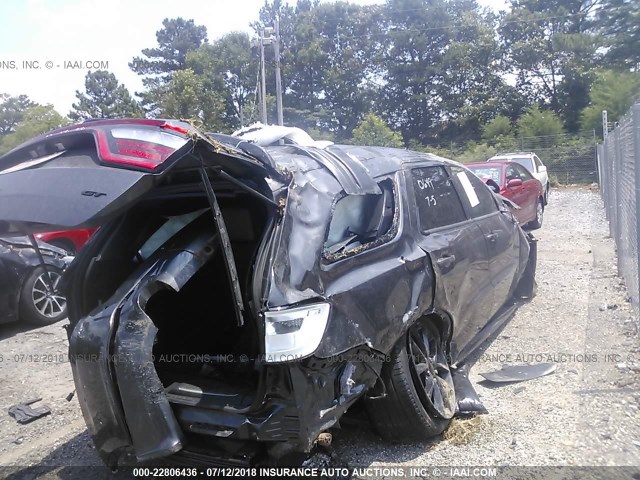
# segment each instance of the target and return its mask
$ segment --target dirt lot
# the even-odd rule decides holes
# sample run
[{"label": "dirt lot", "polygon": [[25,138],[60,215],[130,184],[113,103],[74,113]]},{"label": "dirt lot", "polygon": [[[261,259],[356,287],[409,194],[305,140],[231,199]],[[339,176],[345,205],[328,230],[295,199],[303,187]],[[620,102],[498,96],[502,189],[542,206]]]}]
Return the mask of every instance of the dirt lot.
[{"label": "dirt lot", "polygon": [[[624,284],[616,275],[615,253],[598,195],[588,190],[553,190],[545,216],[544,227],[535,234],[539,238],[538,275],[538,295],[533,301],[521,307],[491,345],[479,355],[470,377],[489,413],[471,420],[456,420],[445,436],[428,443],[396,445],[385,443],[366,426],[349,426],[335,432],[334,443],[336,454],[351,466],[412,465],[640,465],[640,342],[637,323],[627,299]],[[58,478],[107,477],[107,469],[67,469],[63,467],[101,465],[87,433],[76,398],[69,402],[65,398],[74,388],[68,363],[66,337],[61,323],[46,328],[28,329],[13,325],[0,326],[0,385],[2,389],[0,424],[0,465],[17,465],[15,478],[34,478],[28,466],[43,465],[47,477]],[[518,364],[552,362],[558,365],[554,374],[527,382],[496,387],[480,383],[479,373],[497,369],[504,363]],[[5,413],[11,405],[35,397],[42,397],[53,413],[28,425],[19,425]]]}]

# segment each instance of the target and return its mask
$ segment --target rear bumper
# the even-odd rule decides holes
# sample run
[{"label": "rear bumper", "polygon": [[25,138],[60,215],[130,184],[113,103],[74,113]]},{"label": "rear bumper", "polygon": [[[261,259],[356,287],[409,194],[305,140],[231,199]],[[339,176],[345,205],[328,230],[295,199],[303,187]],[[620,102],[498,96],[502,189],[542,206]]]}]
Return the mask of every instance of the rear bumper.
[{"label": "rear bumper", "polygon": [[[90,433],[103,460],[109,466],[137,463],[168,457],[180,451],[180,461],[188,462],[193,455],[202,456],[202,445],[212,446],[215,451],[230,452],[229,443],[237,450],[239,445],[252,444],[258,448],[265,447],[271,455],[278,456],[297,451],[309,451],[319,433],[333,426],[341,416],[377,379],[374,370],[357,355],[344,355],[332,360],[308,359],[288,364],[260,366],[260,382],[251,405],[241,410],[215,401],[215,393],[186,394],[174,386],[166,390],[156,372],[152,356],[152,347],[156,332],[155,326],[137,306],[124,303],[120,312],[115,307],[81,320],[76,326],[70,338],[70,354],[79,402]],[[229,452],[227,460],[234,461]]]}]

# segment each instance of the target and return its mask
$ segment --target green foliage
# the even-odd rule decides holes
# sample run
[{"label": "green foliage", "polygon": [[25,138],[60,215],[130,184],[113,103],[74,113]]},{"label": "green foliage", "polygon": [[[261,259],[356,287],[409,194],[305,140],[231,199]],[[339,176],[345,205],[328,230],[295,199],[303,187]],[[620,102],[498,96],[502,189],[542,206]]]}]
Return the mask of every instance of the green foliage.
[{"label": "green foliage", "polygon": [[619,120],[629,109],[633,103],[635,98],[640,94],[640,72],[635,72],[613,71],[612,70],[600,72],[590,92],[590,105],[582,112],[581,123],[583,129],[595,129],[602,135],[602,111],[606,109],[609,122],[614,122]]},{"label": "green foliage", "polygon": [[428,2],[420,0],[389,0],[384,17],[386,21],[382,28],[386,31],[384,51],[380,64],[385,84],[383,100],[383,114],[389,123],[400,128],[404,138],[414,138],[423,143],[441,143],[453,140],[460,141],[479,137],[481,125],[503,109],[506,103],[502,94],[508,91],[501,77],[499,65],[501,54],[494,32],[494,17],[482,13],[476,3],[463,0],[436,0]]},{"label": "green foliage", "polygon": [[222,131],[225,126],[221,121],[224,116],[224,99],[207,85],[203,76],[196,75],[192,69],[186,69],[174,73],[169,83],[163,86],[158,107],[161,116],[167,118],[174,118],[188,121],[205,130]]},{"label": "green foliage", "polygon": [[94,118],[118,118],[143,116],[143,112],[124,85],[119,84],[114,74],[107,71],[98,70],[94,72],[88,72],[85,78],[85,93],[75,91],[78,102],[72,105],[72,110],[68,115],[72,120],[79,121]]},{"label": "green foliage", "polygon": [[638,70],[640,66],[640,0],[601,0],[601,6],[598,10],[598,21],[597,26],[599,30],[606,38],[608,49],[605,56],[608,65]]},{"label": "green foliage", "polygon": [[523,137],[546,136],[558,135],[564,133],[563,124],[559,117],[551,111],[547,110],[540,110],[538,106],[533,106],[518,120],[518,128],[519,136]]},{"label": "green foliage", "polygon": [[207,41],[207,32],[206,27],[195,24],[193,20],[186,20],[182,18],[170,19],[163,19],[163,28],[156,32],[156,37],[158,46],[154,48],[147,48],[142,50],[143,57],[136,57],[129,63],[129,67],[136,73],[144,77],[142,81],[145,88],[144,92],[137,93],[142,99],[141,104],[144,109],[151,114],[157,114],[161,95],[166,85],[170,80],[173,73],[187,68],[187,57],[189,53],[198,49]]},{"label": "green foliage", "polygon": [[468,147],[466,151],[460,155],[457,155],[455,159],[462,163],[483,162],[485,161],[497,153],[498,151],[495,146],[492,146],[485,143],[476,144],[472,143]]},{"label": "green foliage", "polygon": [[[317,1],[301,0],[293,7],[276,2],[264,6],[260,15],[262,25],[272,25],[276,15],[280,18],[282,71],[283,85],[285,92],[285,122],[307,129],[315,128],[332,132],[339,142],[349,138],[359,119],[372,108],[372,100],[377,94],[377,88],[367,81],[374,72],[380,47],[378,26],[382,6],[361,6],[345,2],[321,3]],[[274,66],[273,50],[269,45],[265,51],[267,62],[267,89],[273,96],[275,80],[272,74]]]},{"label": "green foliage", "polygon": [[140,75],[155,75],[166,76],[172,72],[186,68],[186,62],[188,53],[197,49],[208,40],[206,27],[195,24],[193,20],[186,20],[180,17],[173,19],[163,19],[163,28],[156,32],[158,46],[154,48],[148,48],[141,50],[144,57],[135,57],[129,66],[134,72]]},{"label": "green foliage", "polygon": [[485,140],[494,142],[498,140],[502,137],[511,137],[513,133],[513,128],[509,119],[509,118],[503,115],[498,115],[482,127],[482,138]]},{"label": "green foliage", "polygon": [[383,119],[372,113],[368,113],[361,123],[353,130],[353,134],[352,143],[358,145],[404,148],[404,144],[401,136],[398,132],[394,132],[384,121]]},{"label": "green foliage", "polygon": [[221,119],[228,129],[232,130],[242,125],[247,125],[259,120],[256,106],[256,82],[258,71],[258,64],[256,56],[252,54],[250,38],[245,32],[231,32],[218,39],[212,44],[204,44],[199,49],[189,53],[187,57],[187,66],[200,76],[208,91],[212,91],[224,99],[225,109]]},{"label": "green foliage", "polygon": [[408,149],[413,151],[433,154],[445,158],[452,159],[455,153],[450,149],[446,149],[428,145],[424,145],[414,139],[411,139],[408,144]]},{"label": "green foliage", "polygon": [[578,126],[577,120],[579,112],[586,104],[586,94],[592,80],[590,73],[601,56],[600,39],[594,32],[589,15],[596,3],[592,0],[511,0],[511,10],[502,18],[499,31],[504,49],[506,70],[516,76],[516,87],[531,105],[535,103],[547,106],[564,118],[568,129],[574,132]]},{"label": "green foliage", "polygon": [[[285,123],[326,134],[338,142],[349,141],[362,117],[372,111],[405,140],[419,147],[423,145],[476,144],[483,141],[501,150],[512,144],[514,132],[509,126],[518,125],[518,136],[576,133],[589,116],[589,96],[597,67],[619,64],[632,69],[638,62],[638,0],[511,0],[506,13],[496,15],[480,7],[476,0],[390,0],[378,5],[362,5],[341,1],[299,0],[292,5],[283,0],[266,0],[253,27],[259,35],[279,18]],[[258,120],[256,92],[259,62],[258,49],[247,34],[234,32],[208,43],[206,29],[189,19],[165,19],[157,35],[157,47],[144,50],[129,66],[144,78],[143,106],[150,116],[184,111],[215,128],[231,130]],[[267,44],[265,51],[268,116],[272,123],[275,118],[274,48]],[[192,71],[169,85],[176,73]],[[176,87],[185,82],[190,86],[183,93]],[[506,84],[510,74],[517,85]]]},{"label": "green foliage", "polygon": [[31,139],[39,135],[69,123],[68,119],[62,116],[54,109],[52,105],[36,105],[29,108],[25,111],[22,119],[16,126],[14,131],[1,138],[0,143],[0,155]]},{"label": "green foliage", "polygon": [[0,94],[0,139],[4,136],[13,132],[18,124],[23,120],[26,110],[36,105],[25,95],[13,96],[6,94]]}]

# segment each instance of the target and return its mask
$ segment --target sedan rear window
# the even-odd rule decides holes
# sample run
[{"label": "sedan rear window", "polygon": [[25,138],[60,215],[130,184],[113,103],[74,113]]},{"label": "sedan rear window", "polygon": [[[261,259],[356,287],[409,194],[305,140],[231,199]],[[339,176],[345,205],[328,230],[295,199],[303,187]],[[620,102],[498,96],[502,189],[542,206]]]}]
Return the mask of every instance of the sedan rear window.
[{"label": "sedan rear window", "polygon": [[477,176],[481,179],[489,179],[493,180],[496,184],[501,185],[502,181],[502,167],[483,167],[469,166],[468,168]]},{"label": "sedan rear window", "polygon": [[523,166],[530,171],[533,171],[533,163],[531,158],[525,157],[516,157],[511,159],[514,162],[519,164]]}]

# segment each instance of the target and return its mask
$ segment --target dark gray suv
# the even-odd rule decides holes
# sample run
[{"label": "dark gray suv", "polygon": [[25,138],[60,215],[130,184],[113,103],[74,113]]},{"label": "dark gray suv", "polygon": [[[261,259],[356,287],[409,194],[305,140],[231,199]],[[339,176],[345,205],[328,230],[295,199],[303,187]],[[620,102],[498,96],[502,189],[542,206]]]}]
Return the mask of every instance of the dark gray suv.
[{"label": "dark gray suv", "polygon": [[263,148],[235,137],[203,134],[181,122],[130,119],[96,121],[55,130],[0,157],[0,234],[102,226],[65,273],[64,288],[68,298],[70,354],[78,398],[91,435],[105,463],[112,466],[165,458],[185,463],[244,465],[310,450],[319,435],[332,427],[351,406],[362,399],[376,428],[388,439],[422,439],[441,433],[456,411],[456,394],[451,374],[513,309],[513,299],[531,294],[535,264],[534,245],[496,195],[462,165],[432,155],[394,149],[347,146],[311,147],[280,145]]}]

